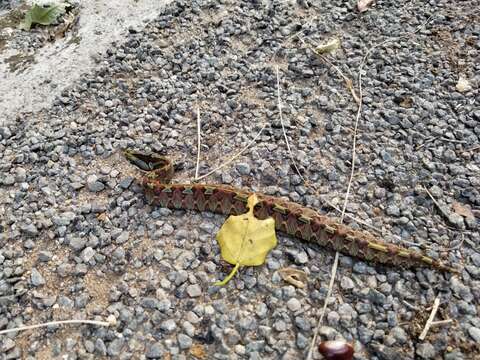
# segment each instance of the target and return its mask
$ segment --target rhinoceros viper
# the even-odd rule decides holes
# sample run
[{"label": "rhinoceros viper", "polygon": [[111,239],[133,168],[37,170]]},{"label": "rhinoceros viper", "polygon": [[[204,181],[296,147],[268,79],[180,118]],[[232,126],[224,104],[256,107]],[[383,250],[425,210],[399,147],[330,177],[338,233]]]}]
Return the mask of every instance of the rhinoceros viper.
[{"label": "rhinoceros viper", "polygon": [[[430,267],[445,271],[457,273],[458,270],[438,260],[433,259],[418,251],[414,251],[392,244],[386,243],[378,239],[369,232],[353,229],[313,210],[293,202],[283,200],[276,197],[256,193],[260,202],[254,207],[254,215],[261,220],[271,216],[275,221],[275,228],[280,231],[308,242],[312,242],[341,253],[362,259],[388,265],[409,267],[422,266]],[[247,212],[247,199],[253,193],[222,184],[199,184],[195,183],[181,184],[170,183],[174,171],[172,162],[168,158],[155,154],[146,154],[125,149],[124,154],[127,160],[138,168],[144,175],[140,180],[142,186],[155,205],[167,208],[206,211],[228,215],[237,215]]]}]

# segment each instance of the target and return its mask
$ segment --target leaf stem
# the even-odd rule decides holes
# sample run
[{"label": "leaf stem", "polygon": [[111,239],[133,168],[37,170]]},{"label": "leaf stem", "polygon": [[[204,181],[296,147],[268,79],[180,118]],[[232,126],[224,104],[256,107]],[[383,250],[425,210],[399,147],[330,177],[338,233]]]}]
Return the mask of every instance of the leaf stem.
[{"label": "leaf stem", "polygon": [[214,283],[214,285],[219,286],[223,286],[227,284],[233,277],[237,272],[240,266],[240,263],[237,263],[233,269],[230,273],[224,280]]}]

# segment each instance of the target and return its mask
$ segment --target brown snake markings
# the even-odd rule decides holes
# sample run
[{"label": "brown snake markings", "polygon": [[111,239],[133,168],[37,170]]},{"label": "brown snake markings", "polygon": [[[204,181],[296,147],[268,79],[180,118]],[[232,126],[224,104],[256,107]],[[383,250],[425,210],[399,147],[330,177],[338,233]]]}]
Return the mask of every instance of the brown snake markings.
[{"label": "brown snake markings", "polygon": [[[353,229],[313,210],[295,203],[279,199],[275,197],[257,193],[259,203],[255,206],[254,213],[257,218],[264,219],[270,216],[274,218],[276,229],[282,232],[309,242],[313,242],[333,250],[368,261],[407,267],[426,266],[451,272],[459,271],[439,261],[428,257],[417,251],[413,251],[381,241],[368,232]],[[146,175],[142,177],[141,182],[146,191],[156,205],[167,208],[206,211],[228,215],[238,215],[247,211],[246,204],[248,198],[252,193],[225,185],[207,184],[170,184],[169,182],[173,175],[173,165],[168,159],[154,155],[148,155],[126,151],[125,155],[130,162],[140,168]]]}]

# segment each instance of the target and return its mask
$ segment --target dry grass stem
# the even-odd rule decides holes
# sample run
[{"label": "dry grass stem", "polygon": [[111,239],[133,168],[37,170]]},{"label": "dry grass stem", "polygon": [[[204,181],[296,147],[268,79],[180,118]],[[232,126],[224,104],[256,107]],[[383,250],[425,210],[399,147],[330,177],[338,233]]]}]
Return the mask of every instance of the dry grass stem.
[{"label": "dry grass stem", "polygon": [[338,265],[339,257],[339,253],[337,250],[331,272],[331,276],[327,293],[317,324],[312,341],[310,345],[309,351],[307,356],[307,360],[312,359],[313,354],[313,350],[316,342],[320,327],[323,321],[324,316],[328,305],[328,301],[331,295]]},{"label": "dry grass stem", "polygon": [[[361,70],[363,65],[366,60],[365,56],[359,70],[359,85],[358,108],[355,120],[354,130],[352,144],[352,155],[350,176],[341,213],[340,222],[341,224],[344,220],[349,197],[355,171],[356,151],[358,128],[359,121],[361,116],[362,106],[362,74]],[[331,277],[326,299],[325,299],[315,331],[310,347],[307,357],[307,360],[311,360],[318,333],[324,317],[328,304],[328,300],[332,291],[338,265],[339,254],[337,250],[331,273]]]},{"label": "dry grass stem", "polygon": [[297,173],[304,183],[306,181],[305,180],[301,174],[294,159],[294,157],[290,147],[284,124],[283,118],[282,107],[281,96],[280,87],[280,83],[279,68],[280,67],[276,66],[277,91],[277,98],[279,114],[282,129],[287,148],[288,153],[292,163]]},{"label": "dry grass stem", "polygon": [[[388,43],[410,35],[410,33],[395,38],[387,40],[368,49],[364,57],[363,58],[358,70],[358,108],[355,120],[352,149],[351,171],[344,202],[340,221],[343,222],[347,205],[354,174],[355,170],[356,150],[356,144],[359,121],[361,117],[363,96],[362,89],[362,73],[363,67],[366,63],[366,61],[372,52],[378,47]],[[313,351],[320,326],[327,308],[328,302],[328,297],[331,292],[336,274],[336,270],[338,263],[338,252],[336,252],[335,261],[332,268],[332,272],[326,299],[319,318],[312,341],[310,345],[309,351],[307,356],[307,360],[311,360],[313,355]],[[430,21],[431,17],[429,17],[426,22],[414,31],[413,34],[419,31]]]},{"label": "dry grass stem", "polygon": [[402,301],[404,304],[405,305],[409,308],[416,311],[420,311],[420,308],[417,307],[405,300],[402,300]]},{"label": "dry grass stem", "polygon": [[107,327],[112,325],[112,322],[108,322],[91,320],[65,320],[61,321],[54,321],[40,324],[24,326],[20,327],[12,328],[0,331],[0,335],[18,331],[23,331],[37,328],[46,327],[54,325],[73,324],[88,324]]},{"label": "dry grass stem", "polygon": [[479,146],[475,146],[469,149],[464,150],[464,152],[469,152],[473,151],[478,150],[480,149],[480,144]]},{"label": "dry grass stem", "polygon": [[447,215],[439,202],[435,199],[428,189],[424,186],[423,187],[423,188],[428,195],[432,201],[437,207],[442,215],[448,220],[448,213]]},{"label": "dry grass stem", "polygon": [[245,147],[235,154],[225,162],[220,165],[206,174],[203,175],[196,178],[197,181],[209,176],[214,173],[221,169],[232,162],[233,161],[237,158],[253,144],[254,144],[265,128],[266,128],[267,124],[264,124],[263,126],[255,136]]},{"label": "dry grass stem", "polygon": [[444,320],[436,321],[431,322],[431,326],[441,326],[449,324],[453,322],[453,319],[448,319]]},{"label": "dry grass stem", "polygon": [[[357,218],[352,215],[345,213],[344,212],[344,216],[349,218],[349,219],[353,220],[358,223],[363,225],[380,234],[382,234],[382,230],[362,220]],[[340,213],[342,213],[342,210],[334,205],[330,202],[328,201],[323,202],[335,210]]]},{"label": "dry grass stem", "polygon": [[197,105],[197,159],[196,161],[195,180],[198,180],[199,166],[200,159],[201,145],[201,122],[200,113],[200,109]]},{"label": "dry grass stem", "polygon": [[435,298],[432,310],[423,330],[419,337],[419,340],[423,341],[425,338],[429,330],[432,325],[433,320],[435,317],[439,307],[440,303],[440,298],[438,294],[436,298]]}]

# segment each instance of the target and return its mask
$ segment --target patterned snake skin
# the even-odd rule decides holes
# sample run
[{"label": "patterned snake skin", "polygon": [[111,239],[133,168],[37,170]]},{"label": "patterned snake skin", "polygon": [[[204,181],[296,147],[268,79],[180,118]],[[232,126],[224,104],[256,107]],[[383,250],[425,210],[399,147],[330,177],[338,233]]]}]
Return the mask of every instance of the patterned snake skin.
[{"label": "patterned snake skin", "polygon": [[[406,249],[393,244],[389,244],[379,240],[366,231],[355,230],[313,210],[292,202],[282,200],[278,198],[257,193],[259,203],[255,206],[254,213],[257,218],[262,219],[273,216],[276,229],[280,231],[308,242],[313,242],[330,249],[365,260],[389,265],[410,267],[425,266],[445,271],[457,273],[458,270],[437,260],[430,258],[419,252]],[[238,215],[247,211],[246,205],[250,192],[234,188],[227,185],[207,184],[170,184],[173,174],[173,165],[167,158],[153,154],[148,155],[127,150],[124,153],[128,161],[144,172],[141,182],[147,193],[156,205],[167,208],[206,211],[228,215]]]}]

